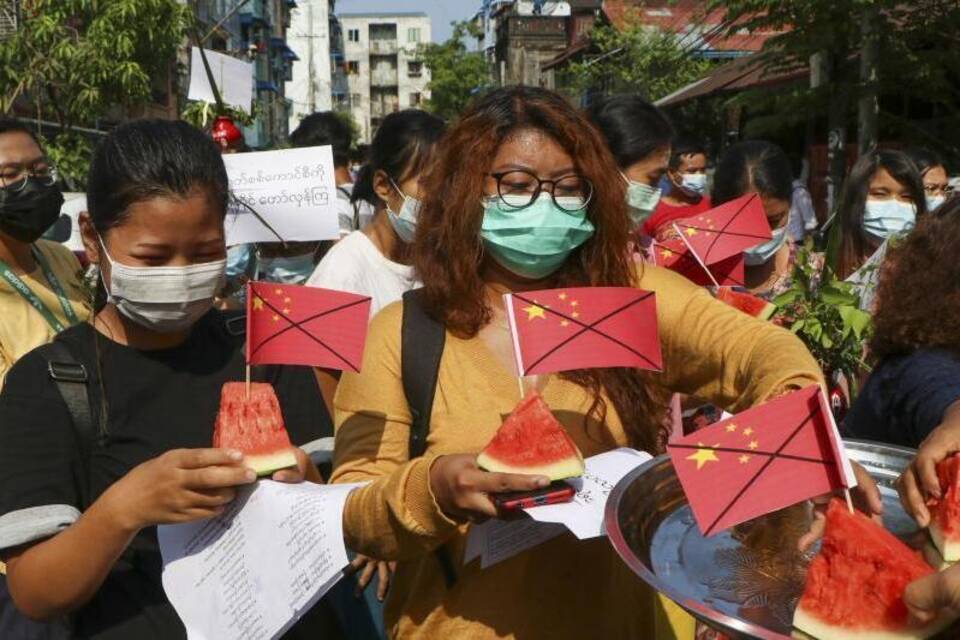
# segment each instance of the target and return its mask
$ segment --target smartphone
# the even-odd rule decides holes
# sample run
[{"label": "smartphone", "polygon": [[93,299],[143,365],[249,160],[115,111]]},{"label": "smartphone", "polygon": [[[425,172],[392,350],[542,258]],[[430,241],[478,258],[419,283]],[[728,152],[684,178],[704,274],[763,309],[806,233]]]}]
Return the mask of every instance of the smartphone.
[{"label": "smartphone", "polygon": [[497,510],[510,512],[532,507],[569,502],[573,499],[576,492],[572,486],[562,481],[555,481],[546,487],[528,492],[510,492],[491,495]]}]

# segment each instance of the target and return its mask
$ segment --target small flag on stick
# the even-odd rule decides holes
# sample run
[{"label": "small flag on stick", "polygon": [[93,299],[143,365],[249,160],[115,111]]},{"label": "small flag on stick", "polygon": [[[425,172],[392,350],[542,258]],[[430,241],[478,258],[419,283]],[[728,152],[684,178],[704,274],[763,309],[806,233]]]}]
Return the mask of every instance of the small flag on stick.
[{"label": "small flag on stick", "polygon": [[708,266],[701,263],[680,238],[671,238],[662,242],[658,242],[653,249],[656,263],[685,277],[694,283],[701,286],[745,286],[745,263],[742,255],[735,255]]},{"label": "small flag on stick", "polygon": [[248,365],[269,364],[302,365],[359,372],[367,330],[371,297],[339,291],[311,287],[261,282],[249,282],[247,294],[247,335],[246,356]]},{"label": "small flag on stick", "polygon": [[602,367],[634,367],[659,371],[662,366],[654,293],[628,287],[587,287],[512,293],[504,296],[520,376],[562,371]]},{"label": "small flag on stick", "polygon": [[675,230],[705,266],[711,266],[731,257],[741,255],[745,250],[772,239],[772,233],[759,194],[751,193],[692,217],[678,220],[673,223]]},{"label": "small flag on stick", "polygon": [[855,476],[824,394],[819,386],[814,385],[769,401],[666,445],[674,467],[701,531],[708,537],[740,523],[817,496],[856,486]]}]

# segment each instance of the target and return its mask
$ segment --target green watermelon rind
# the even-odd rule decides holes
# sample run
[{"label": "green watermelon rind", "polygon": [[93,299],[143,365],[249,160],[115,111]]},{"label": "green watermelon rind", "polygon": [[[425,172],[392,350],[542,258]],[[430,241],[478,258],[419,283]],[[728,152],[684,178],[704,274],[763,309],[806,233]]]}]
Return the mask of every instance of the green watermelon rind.
[{"label": "green watermelon rind", "polygon": [[769,320],[776,311],[777,307],[773,304],[752,294],[736,291],[728,287],[720,287],[717,293],[717,299],[742,312],[762,320]]}]

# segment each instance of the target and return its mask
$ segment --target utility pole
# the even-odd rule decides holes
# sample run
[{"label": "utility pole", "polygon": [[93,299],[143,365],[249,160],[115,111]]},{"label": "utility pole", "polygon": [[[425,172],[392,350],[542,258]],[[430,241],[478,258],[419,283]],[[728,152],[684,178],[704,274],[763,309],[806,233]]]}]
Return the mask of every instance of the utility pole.
[{"label": "utility pole", "polygon": [[308,46],[308,57],[309,109],[309,113],[314,113],[317,111],[316,104],[316,90],[314,50],[314,39],[315,35],[314,31],[313,8],[313,2],[307,3],[307,20],[309,25]]},{"label": "utility pole", "polygon": [[861,28],[862,38],[860,50],[860,95],[858,103],[858,144],[860,156],[864,155],[875,149],[878,141],[879,91],[879,28],[880,14],[876,2],[872,2],[863,9]]}]

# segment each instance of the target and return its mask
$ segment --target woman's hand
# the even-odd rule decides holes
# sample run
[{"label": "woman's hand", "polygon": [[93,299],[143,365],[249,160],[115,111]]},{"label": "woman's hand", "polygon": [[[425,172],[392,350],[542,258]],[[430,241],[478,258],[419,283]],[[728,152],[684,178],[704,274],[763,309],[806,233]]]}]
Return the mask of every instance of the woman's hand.
[{"label": "woman's hand", "polygon": [[910,613],[912,619],[921,625],[927,624],[935,619],[940,612],[947,611],[951,615],[960,614],[960,566],[955,566],[943,571],[926,576],[908,585],[904,595],[904,601]]},{"label": "woman's hand", "polygon": [[[879,522],[883,512],[883,504],[881,495],[875,480],[870,475],[859,463],[851,460],[851,464],[857,481],[857,487],[851,490],[851,498],[856,508]],[[818,540],[822,537],[826,522],[826,508],[833,495],[827,495],[813,500],[814,504],[813,520],[809,530],[798,542],[799,550],[805,551]]]},{"label": "woman's hand", "polygon": [[293,448],[297,459],[297,466],[277,471],[272,475],[271,479],[275,481],[294,484],[306,481],[318,484],[323,484],[323,479],[319,471],[309,458],[309,457],[301,448]]},{"label": "woman's hand", "polygon": [[442,511],[449,517],[462,521],[481,522],[497,515],[496,509],[488,494],[516,491],[529,491],[546,487],[550,484],[549,478],[542,476],[515,474],[493,473],[482,470],[476,465],[476,455],[461,454],[437,457],[430,469],[430,486],[436,500]]},{"label": "woman's hand", "polygon": [[363,555],[357,555],[351,563],[347,574],[359,573],[355,595],[359,598],[372,580],[375,572],[378,576],[377,600],[384,602],[390,583],[391,577],[396,568],[396,563],[376,560]]},{"label": "woman's hand", "polygon": [[956,402],[945,412],[942,424],[932,431],[921,444],[914,459],[898,480],[897,486],[900,500],[908,514],[912,516],[922,528],[930,524],[930,514],[926,504],[928,497],[941,498],[940,485],[936,470],[936,465],[952,454],[960,451],[960,402]]},{"label": "woman's hand", "polygon": [[172,450],[139,465],[108,489],[103,497],[107,499],[118,523],[126,530],[134,532],[148,526],[194,521],[218,515],[235,496],[235,487],[252,483],[257,479],[254,471],[244,466],[242,453],[236,451],[209,448]]}]

